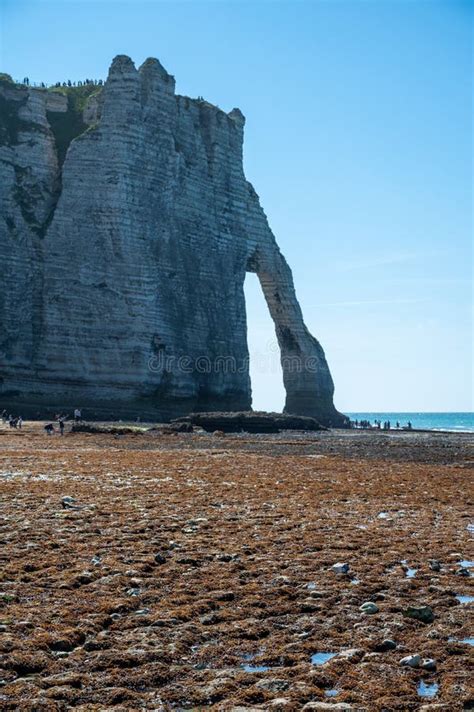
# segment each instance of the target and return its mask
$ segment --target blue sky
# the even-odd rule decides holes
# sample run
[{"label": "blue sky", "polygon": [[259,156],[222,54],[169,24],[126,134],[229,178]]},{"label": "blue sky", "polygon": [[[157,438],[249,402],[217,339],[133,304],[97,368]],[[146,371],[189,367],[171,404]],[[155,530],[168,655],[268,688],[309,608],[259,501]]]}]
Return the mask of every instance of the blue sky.
[{"label": "blue sky", "polygon": [[[105,78],[113,55],[128,53],[138,65],[148,56],[157,56],[177,80],[178,93],[204,97],[228,111],[238,105],[246,116],[245,170],[259,194],[277,240],[291,266],[306,323],[324,346],[336,385],[336,404],[343,411],[384,410],[472,410],[472,35],[473,3],[462,0],[364,0],[215,2],[187,1],[160,2],[1,0],[0,69],[20,78],[49,82],[90,77]],[[272,325],[255,276],[249,274],[246,285],[255,408],[280,409],[284,399]]]}]

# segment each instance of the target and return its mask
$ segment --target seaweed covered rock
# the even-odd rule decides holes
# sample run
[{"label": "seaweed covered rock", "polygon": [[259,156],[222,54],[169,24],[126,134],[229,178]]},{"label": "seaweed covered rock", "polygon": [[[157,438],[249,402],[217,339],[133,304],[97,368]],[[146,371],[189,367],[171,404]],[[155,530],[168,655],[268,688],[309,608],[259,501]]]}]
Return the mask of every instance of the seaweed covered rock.
[{"label": "seaweed covered rock", "polygon": [[247,412],[234,412],[230,413],[222,412],[194,413],[182,418],[176,419],[176,423],[189,423],[210,432],[231,432],[274,433],[284,430],[299,430],[314,431],[327,429],[313,418],[302,416],[287,414],[245,411]]}]

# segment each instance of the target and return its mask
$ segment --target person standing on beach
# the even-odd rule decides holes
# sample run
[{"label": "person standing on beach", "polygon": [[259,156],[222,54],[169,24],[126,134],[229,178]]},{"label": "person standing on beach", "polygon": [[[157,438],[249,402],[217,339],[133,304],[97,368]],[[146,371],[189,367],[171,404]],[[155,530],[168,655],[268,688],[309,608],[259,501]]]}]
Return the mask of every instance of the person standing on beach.
[{"label": "person standing on beach", "polygon": [[22,429],[23,421],[23,419],[21,415],[18,417],[17,424],[19,429]]},{"label": "person standing on beach", "polygon": [[82,418],[80,409],[76,408],[74,411],[74,419],[77,424]]},{"label": "person standing on beach", "polygon": [[64,434],[64,429],[65,425],[64,421],[64,417],[60,416],[59,421],[60,435],[63,436]]}]

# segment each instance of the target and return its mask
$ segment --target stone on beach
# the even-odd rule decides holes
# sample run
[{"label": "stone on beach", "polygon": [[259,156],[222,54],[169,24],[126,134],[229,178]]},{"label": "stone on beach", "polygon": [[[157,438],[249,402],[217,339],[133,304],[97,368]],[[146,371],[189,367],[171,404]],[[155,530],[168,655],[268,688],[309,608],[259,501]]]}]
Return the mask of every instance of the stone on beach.
[{"label": "stone on beach", "polygon": [[419,606],[410,606],[403,611],[403,615],[406,617],[423,622],[423,623],[428,624],[434,621],[435,616],[431,607],[426,605]]},{"label": "stone on beach", "polygon": [[348,563],[342,562],[338,562],[331,567],[335,574],[346,574],[348,573],[350,569],[350,565]]},{"label": "stone on beach", "polygon": [[405,666],[416,668],[420,667],[421,659],[420,655],[416,654],[406,656],[400,660],[400,665]]},{"label": "stone on beach", "polygon": [[379,610],[378,606],[375,603],[371,602],[365,602],[360,606],[359,610],[364,613],[370,615],[377,613]]}]

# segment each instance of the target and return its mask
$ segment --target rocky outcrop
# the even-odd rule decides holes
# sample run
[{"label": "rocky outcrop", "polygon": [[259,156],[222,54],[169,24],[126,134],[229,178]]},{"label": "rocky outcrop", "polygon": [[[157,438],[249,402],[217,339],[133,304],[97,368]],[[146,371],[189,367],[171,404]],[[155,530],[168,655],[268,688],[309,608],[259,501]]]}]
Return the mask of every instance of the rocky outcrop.
[{"label": "rocky outcrop", "polygon": [[274,433],[287,430],[301,430],[310,431],[327,430],[313,418],[288,414],[260,412],[205,413],[201,412],[177,419],[172,424],[179,425],[189,424],[200,427],[209,432],[219,431],[228,432]]},{"label": "rocky outcrop", "polygon": [[291,272],[279,250],[254,190],[244,177],[242,162],[244,117],[237,108],[228,114],[208,102],[175,95],[175,81],[156,59],[149,59],[137,70],[128,56],[115,57],[104,87],[69,89],[66,98],[51,95],[51,90],[38,90],[0,82],[2,117],[0,141],[1,216],[0,227],[1,270],[0,313],[2,332],[0,336],[1,402],[11,402],[24,408],[68,407],[79,403],[91,416],[138,414],[154,418],[168,418],[195,410],[249,410],[251,402],[243,284],[247,270],[258,274],[280,344],[288,412],[311,416],[325,424],[341,424],[345,419],[333,408],[333,385],[323,350],[307,330],[294,291]]}]

